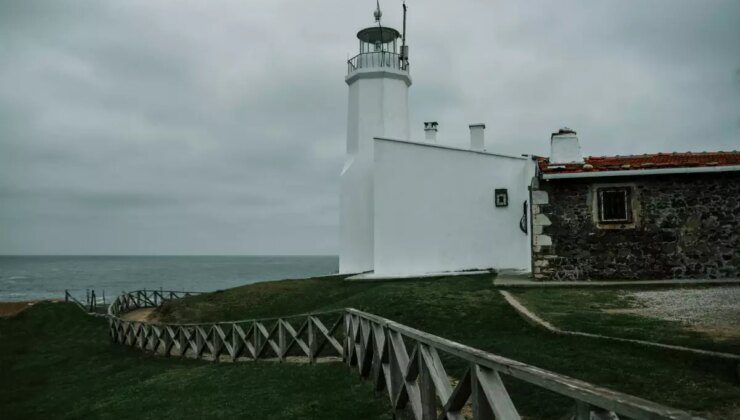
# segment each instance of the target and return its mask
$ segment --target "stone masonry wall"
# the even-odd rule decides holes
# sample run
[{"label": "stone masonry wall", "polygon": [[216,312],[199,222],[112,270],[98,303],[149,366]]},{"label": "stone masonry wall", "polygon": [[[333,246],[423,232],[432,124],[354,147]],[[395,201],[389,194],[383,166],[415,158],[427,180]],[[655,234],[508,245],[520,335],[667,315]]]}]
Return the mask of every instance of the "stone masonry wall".
[{"label": "stone masonry wall", "polygon": [[[536,279],[547,280],[706,278],[740,277],[740,172],[670,175],[621,178],[541,180],[535,179],[532,190],[533,232],[533,274]],[[594,221],[593,207],[594,184],[633,184],[635,197],[633,202],[637,222],[633,228],[619,229],[603,229]]]}]

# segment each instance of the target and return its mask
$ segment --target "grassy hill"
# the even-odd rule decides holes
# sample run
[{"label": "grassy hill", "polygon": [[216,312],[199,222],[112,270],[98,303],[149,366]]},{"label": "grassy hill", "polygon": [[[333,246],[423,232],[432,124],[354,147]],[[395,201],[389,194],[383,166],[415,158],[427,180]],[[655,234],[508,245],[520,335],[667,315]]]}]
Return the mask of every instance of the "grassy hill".
[{"label": "grassy hill", "polygon": [[[526,324],[507,304],[492,285],[490,276],[457,277],[395,281],[343,281],[340,276],[260,283],[171,302],[160,308],[159,315],[162,320],[174,322],[232,320],[277,316],[344,307],[355,307],[456,341],[596,384],[672,406],[705,414],[713,413],[720,418],[727,418],[740,413],[740,388],[737,383],[735,365],[701,357],[624,343],[612,343],[587,338],[558,336],[543,332]],[[537,418],[561,416],[570,406],[570,402],[543,391],[509,381],[514,401],[522,411]]]},{"label": "grassy hill", "polygon": [[[29,418],[196,418],[213,417],[358,419],[391,418],[386,396],[373,394],[372,387],[341,364],[298,365],[267,362],[229,364],[156,357],[108,341],[106,320],[85,315],[75,306],[61,303],[39,304],[10,319],[0,319],[0,411],[2,419]],[[714,418],[738,418],[740,393],[735,371],[737,366],[697,356],[583,338],[555,336],[530,327],[505,303],[487,276],[378,282],[350,282],[334,277],[261,283],[170,302],[157,312],[166,321],[199,321],[232,320],[276,316],[351,306],[365,310],[457,341],[593,383]],[[504,378],[518,408],[529,418],[559,418],[571,408],[571,401]],[[459,367],[445,360],[449,373],[454,376]]]},{"label": "grassy hill", "polygon": [[56,303],[41,303],[9,319],[0,318],[0,419],[97,418],[126,419],[198,418],[315,419],[337,418],[374,419],[390,417],[387,399],[374,396],[370,385],[348,373],[342,364],[292,365],[267,362],[223,364],[155,357],[109,342],[106,319],[89,317],[72,304]]}]

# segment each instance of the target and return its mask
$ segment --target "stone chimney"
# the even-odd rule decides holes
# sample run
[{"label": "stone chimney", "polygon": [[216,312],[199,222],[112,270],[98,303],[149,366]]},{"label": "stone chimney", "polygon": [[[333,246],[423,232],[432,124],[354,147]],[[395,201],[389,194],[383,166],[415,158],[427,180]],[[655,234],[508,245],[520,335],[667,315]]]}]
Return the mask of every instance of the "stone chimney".
[{"label": "stone chimney", "polygon": [[551,134],[551,149],[549,162],[551,165],[564,164],[583,164],[584,162],[576,132],[570,128],[564,127],[557,132]]},{"label": "stone chimney", "polygon": [[429,142],[432,143],[436,143],[438,127],[438,123],[436,121],[434,122],[424,122],[425,139]]},{"label": "stone chimney", "polygon": [[481,123],[477,124],[473,124],[469,125],[470,131],[470,146],[471,150],[483,151],[485,148],[485,139],[484,135],[485,125],[486,124]]}]

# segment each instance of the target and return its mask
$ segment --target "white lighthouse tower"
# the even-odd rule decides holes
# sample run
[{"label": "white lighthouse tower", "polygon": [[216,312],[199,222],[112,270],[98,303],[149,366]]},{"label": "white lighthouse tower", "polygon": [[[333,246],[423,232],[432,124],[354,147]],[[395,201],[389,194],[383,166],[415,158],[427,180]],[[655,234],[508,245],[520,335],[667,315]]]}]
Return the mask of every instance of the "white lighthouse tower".
[{"label": "white lighthouse tower", "polygon": [[[356,34],[359,41],[359,53],[348,61],[348,73],[345,80],[349,88],[346,159],[341,176],[340,221],[340,273],[359,273],[373,270],[374,253],[374,219],[373,150],[375,137],[409,139],[408,102],[408,89],[411,84],[409,73],[408,49],[405,43],[405,36],[394,29],[380,25],[381,12],[378,6],[374,14],[377,25],[363,29]],[[405,27],[405,9],[404,5],[404,31]]]}]

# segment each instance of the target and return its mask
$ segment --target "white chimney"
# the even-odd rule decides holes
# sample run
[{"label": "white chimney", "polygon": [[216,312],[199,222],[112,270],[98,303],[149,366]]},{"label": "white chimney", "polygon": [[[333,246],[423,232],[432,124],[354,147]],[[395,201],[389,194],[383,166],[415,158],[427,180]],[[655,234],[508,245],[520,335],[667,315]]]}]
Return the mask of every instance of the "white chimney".
[{"label": "white chimney", "polygon": [[432,143],[436,143],[436,140],[438,123],[436,122],[424,122],[425,139],[430,142]]},{"label": "white chimney", "polygon": [[551,140],[550,164],[583,164],[584,162],[581,152],[579,141],[575,131],[566,127],[560,129],[557,133],[552,133]]},{"label": "white chimney", "polygon": [[481,123],[477,124],[473,124],[469,125],[470,131],[470,146],[472,150],[483,151],[485,148],[485,139],[484,135],[485,125],[486,124]]}]

